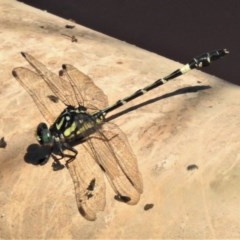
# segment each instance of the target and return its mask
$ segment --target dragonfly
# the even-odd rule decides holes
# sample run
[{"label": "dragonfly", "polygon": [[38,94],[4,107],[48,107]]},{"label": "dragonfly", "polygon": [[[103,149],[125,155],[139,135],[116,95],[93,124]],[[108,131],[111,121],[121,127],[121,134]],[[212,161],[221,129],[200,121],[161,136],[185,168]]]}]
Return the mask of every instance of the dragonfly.
[{"label": "dragonfly", "polygon": [[[28,53],[22,52],[21,54],[33,68],[35,72],[25,67],[18,67],[13,69],[13,75],[28,93],[32,98],[48,124],[42,122],[37,126],[36,133],[37,140],[41,146],[46,146],[49,150],[45,157],[39,160],[39,164],[45,164],[51,156],[54,161],[52,166],[54,170],[59,170],[66,166],[69,171],[74,183],[75,193],[78,209],[82,216],[91,221],[96,220],[97,213],[104,210],[106,202],[106,190],[104,178],[104,173],[115,193],[115,199],[131,205],[137,204],[143,191],[143,183],[141,174],[138,168],[137,159],[133,152],[126,136],[120,128],[114,123],[107,121],[106,117],[108,113],[177,77],[182,75],[193,69],[198,69],[207,66],[212,62],[221,58],[230,52],[226,49],[221,49],[205,53],[194,58],[188,63],[166,76],[158,80],[126,97],[119,100],[112,105],[108,105],[107,97],[101,89],[95,85],[91,79],[72,65],[68,64],[64,64],[58,75],[53,73],[42,63]],[[65,159],[65,166],[60,162]]]}]

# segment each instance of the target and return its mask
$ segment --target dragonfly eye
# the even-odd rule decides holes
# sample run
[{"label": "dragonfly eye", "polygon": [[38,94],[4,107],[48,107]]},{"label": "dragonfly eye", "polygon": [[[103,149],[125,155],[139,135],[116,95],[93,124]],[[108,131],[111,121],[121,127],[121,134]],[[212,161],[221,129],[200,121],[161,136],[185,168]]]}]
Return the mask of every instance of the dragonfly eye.
[{"label": "dragonfly eye", "polygon": [[44,123],[40,123],[37,128],[36,135],[37,141],[38,139],[39,144],[44,145],[52,144],[53,140],[52,136],[46,124]]}]

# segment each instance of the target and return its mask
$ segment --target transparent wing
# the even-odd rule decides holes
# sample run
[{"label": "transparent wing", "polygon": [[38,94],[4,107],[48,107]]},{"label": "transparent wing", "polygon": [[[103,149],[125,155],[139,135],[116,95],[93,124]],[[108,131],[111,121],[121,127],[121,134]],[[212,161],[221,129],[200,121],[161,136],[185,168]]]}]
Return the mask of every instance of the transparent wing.
[{"label": "transparent wing", "polygon": [[127,203],[132,205],[137,203],[143,190],[142,180],[141,175],[138,169],[137,160],[132,150],[124,133],[120,129],[119,127],[114,124],[110,123],[105,123],[100,130],[96,132],[90,136],[88,142],[90,141],[90,146],[93,156],[98,163],[104,171],[113,189],[117,195],[123,196],[128,198]]},{"label": "transparent wing", "polygon": [[26,68],[20,67],[19,68],[15,68],[13,71],[13,75],[17,80],[24,88],[32,98],[40,111],[48,123],[53,123],[60,112],[64,109],[64,105],[61,102],[55,103],[48,98],[48,96],[52,95],[52,92],[46,84],[42,79],[42,77],[38,74]]},{"label": "transparent wing", "polygon": [[76,146],[78,153],[78,157],[73,161],[69,163],[68,168],[74,184],[76,199],[79,211],[87,220],[95,220],[98,212],[103,211],[106,203],[106,192],[103,171],[106,175],[113,189],[117,195],[127,197],[126,203],[133,205],[137,203],[143,190],[141,174],[138,169],[137,160],[131,149],[131,148],[125,135],[115,124],[109,123],[105,123],[102,127],[88,137],[86,141]]},{"label": "transparent wing", "polygon": [[64,64],[63,67],[63,71],[62,69],[61,76],[65,77],[70,82],[78,102],[81,101],[82,103],[81,105],[85,106],[89,111],[88,112],[94,111],[105,108],[108,104],[108,100],[107,97],[100,88],[96,86],[90,78],[86,75],[73,66],[69,64]]},{"label": "transparent wing", "polygon": [[49,70],[48,70],[46,66],[34,58],[34,57],[27,53],[22,53],[22,55],[36,71],[42,78],[47,84],[52,91],[65,105],[70,105],[75,106],[79,105],[74,101],[72,103],[73,98],[72,95],[73,93],[70,85],[56,74],[55,74]]},{"label": "transparent wing", "polygon": [[101,89],[96,86],[90,78],[81,72],[71,65],[63,65],[64,69],[61,72],[61,77],[53,73],[46,68],[46,66],[34,58],[34,57],[27,53],[21,53],[24,57],[43,79],[48,85],[56,96],[66,105],[78,106],[81,105],[91,109],[100,109],[107,106],[107,98]]},{"label": "transparent wing", "polygon": [[74,184],[76,200],[79,211],[83,217],[90,221],[94,221],[97,217],[97,213],[104,210],[105,205],[106,201],[106,193],[104,176],[102,171],[99,166],[89,153],[89,144],[85,142],[75,147],[78,151],[78,156],[75,160],[70,163],[68,168]]}]

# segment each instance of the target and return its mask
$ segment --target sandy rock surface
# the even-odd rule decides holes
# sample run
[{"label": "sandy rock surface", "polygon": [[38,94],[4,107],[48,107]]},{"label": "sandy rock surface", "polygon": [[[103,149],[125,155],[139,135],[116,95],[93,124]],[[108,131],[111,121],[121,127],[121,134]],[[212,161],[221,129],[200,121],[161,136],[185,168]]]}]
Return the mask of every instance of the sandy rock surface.
[{"label": "sandy rock surface", "polygon": [[[52,161],[43,166],[27,162],[28,158],[34,159],[39,154],[34,135],[35,127],[44,119],[31,98],[11,74],[12,69],[19,66],[29,66],[19,53],[23,51],[29,52],[55,72],[65,63],[70,63],[92,78],[108,97],[109,103],[113,103],[119,99],[164,76],[181,66],[180,64],[60,18],[12,0],[2,0],[0,4],[1,14],[0,47],[1,73],[0,96],[1,105],[0,112],[0,138],[4,136],[7,143],[7,148],[0,148],[0,239],[30,238],[35,239],[59,238],[63,239],[74,238],[158,238],[179,239],[190,238],[207,239],[240,238],[240,213],[239,209],[240,195],[239,183],[240,179],[240,146],[238,126],[240,125],[240,88],[215,77],[195,70],[144,95],[114,112],[128,112],[113,120],[124,131],[138,160],[138,166],[142,176],[144,188],[138,205],[131,206],[115,200],[113,191],[106,180],[106,205],[104,211],[97,215],[97,221],[89,222],[79,214],[76,204],[73,183],[67,168],[60,171],[53,171],[51,167]],[[76,37],[79,42],[73,42],[63,34]],[[64,28],[66,24],[75,25],[73,29]],[[145,211],[146,204],[151,204],[152,208]]]}]

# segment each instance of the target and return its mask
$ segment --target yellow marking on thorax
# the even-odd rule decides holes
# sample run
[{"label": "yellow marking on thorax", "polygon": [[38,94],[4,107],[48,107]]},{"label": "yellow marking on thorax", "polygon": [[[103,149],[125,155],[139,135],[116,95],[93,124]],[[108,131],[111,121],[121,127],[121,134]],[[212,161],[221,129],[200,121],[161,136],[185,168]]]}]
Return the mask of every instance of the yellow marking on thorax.
[{"label": "yellow marking on thorax", "polygon": [[76,128],[76,124],[74,121],[71,126],[64,131],[64,133],[63,133],[65,137],[69,137],[72,133],[73,132],[74,132]]},{"label": "yellow marking on thorax", "polygon": [[64,118],[62,118],[59,124],[56,124],[56,127],[59,131],[60,129],[61,128],[64,121]]},{"label": "yellow marking on thorax", "polygon": [[91,128],[95,125],[93,122],[88,122],[84,123],[82,127],[77,131],[77,135],[81,135],[80,134],[85,132],[87,130]]},{"label": "yellow marking on thorax", "polygon": [[[100,124],[103,122],[104,118],[105,117],[100,117],[96,119],[95,122],[89,121],[91,122],[85,122],[82,126],[82,127],[77,130],[76,134],[79,135],[83,133],[89,129],[94,127],[95,125]],[[64,134],[65,137],[70,137],[73,132],[76,131],[77,126],[76,123],[77,122],[73,122],[71,126],[65,130],[63,134]]]}]

